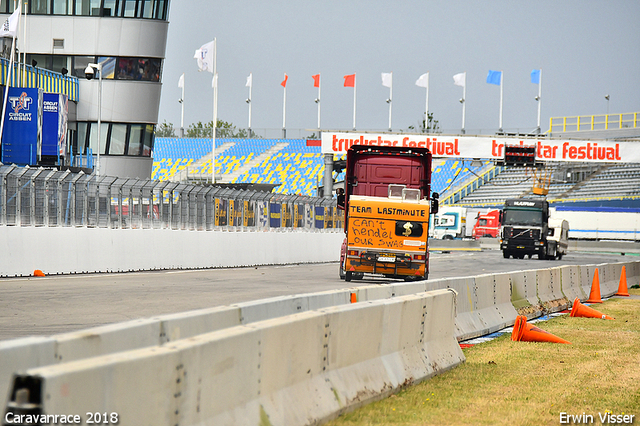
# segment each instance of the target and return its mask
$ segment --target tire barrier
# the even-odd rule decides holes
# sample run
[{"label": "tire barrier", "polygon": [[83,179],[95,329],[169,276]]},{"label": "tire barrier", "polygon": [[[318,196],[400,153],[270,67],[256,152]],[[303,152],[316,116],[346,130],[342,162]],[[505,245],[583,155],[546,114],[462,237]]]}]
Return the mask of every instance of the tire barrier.
[{"label": "tire barrier", "polygon": [[62,414],[106,413],[108,417],[115,415],[120,425],[157,424],[194,425],[198,424],[239,425],[247,424],[304,425],[335,417],[346,410],[386,396],[410,384],[418,382],[454,367],[465,359],[454,335],[455,293],[449,289],[327,308],[229,328],[176,341],[170,344],[29,370],[16,377],[7,412]]},{"label": "tire barrier", "polygon": [[[285,296],[268,299],[131,321],[48,337],[32,337],[0,342],[0,401],[6,401],[12,374],[32,368],[58,364],[127,351],[160,348],[205,334],[299,313],[351,304],[351,294],[355,295],[358,302],[370,302],[382,299],[390,300],[431,290],[452,288],[458,291],[454,335],[458,341],[486,334],[514,323],[516,315],[525,311],[528,318],[540,316],[544,308],[541,299],[554,300],[560,287],[563,298],[575,295],[584,302],[589,292],[596,267],[602,269],[604,265],[567,266],[545,270],[483,275],[475,277],[374,285],[302,295]],[[620,270],[625,266],[628,286],[632,287],[640,282],[640,262],[628,262],[609,265],[612,269],[609,273],[615,280],[618,289]],[[544,284],[542,280],[561,280]],[[538,289],[548,293],[538,295]]]}]

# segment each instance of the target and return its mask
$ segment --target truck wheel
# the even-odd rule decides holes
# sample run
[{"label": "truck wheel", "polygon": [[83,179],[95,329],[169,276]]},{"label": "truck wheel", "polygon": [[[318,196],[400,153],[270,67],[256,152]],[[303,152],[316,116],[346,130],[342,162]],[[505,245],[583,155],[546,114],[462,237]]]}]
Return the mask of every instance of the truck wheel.
[{"label": "truck wheel", "polygon": [[448,234],[443,236],[443,240],[452,240],[455,238],[451,235]]},{"label": "truck wheel", "polygon": [[351,271],[346,271],[345,278],[346,283],[351,281],[353,276],[353,272]]},{"label": "truck wheel", "polygon": [[346,276],[342,263],[341,263],[339,267],[339,276],[341,280],[345,280]]},{"label": "truck wheel", "polygon": [[562,253],[558,253],[557,256],[558,260],[561,260],[563,256],[563,255]]},{"label": "truck wheel", "polygon": [[503,250],[503,257],[506,259],[508,259],[510,256],[509,252],[505,250]]},{"label": "truck wheel", "polygon": [[542,247],[538,253],[538,259],[541,260],[545,260],[547,259],[546,252],[546,248]]}]

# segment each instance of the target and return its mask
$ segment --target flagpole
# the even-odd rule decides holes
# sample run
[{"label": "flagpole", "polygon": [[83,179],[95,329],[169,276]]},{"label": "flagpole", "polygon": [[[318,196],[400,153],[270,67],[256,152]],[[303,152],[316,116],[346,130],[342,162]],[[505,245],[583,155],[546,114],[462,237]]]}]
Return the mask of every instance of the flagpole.
[{"label": "flagpole", "polygon": [[[16,31],[13,36],[12,41],[11,51],[9,64],[6,75],[6,80],[3,103],[2,114],[0,121],[0,154],[4,153],[3,152],[2,147],[2,139],[4,127],[6,107],[7,106],[8,94],[13,78],[14,73],[13,72],[14,55],[16,44],[16,40],[17,32],[19,27],[20,19],[19,21],[20,13],[18,15],[18,22],[17,26]],[[18,5],[21,9],[21,0]]]},{"label": "flagpole", "polygon": [[252,96],[252,73],[250,73],[249,78],[249,97],[247,101],[249,107],[248,116],[248,129],[249,137],[251,137],[252,136],[251,131],[252,109],[252,104],[251,106]]},{"label": "flagpole", "polygon": [[391,76],[391,83],[389,87],[390,89],[390,93],[388,102],[389,104],[389,132],[391,132],[392,128],[392,87],[393,81],[392,76],[393,72],[392,71],[390,72]]},{"label": "flagpole", "polygon": [[[286,81],[284,85],[283,96],[283,117],[282,134],[282,138],[286,140]],[[285,82],[287,78],[286,73],[285,72]]]},{"label": "flagpole", "polygon": [[213,112],[212,135],[212,184],[215,184],[215,152],[216,144],[217,122],[217,88],[218,84],[217,79],[217,40],[218,39],[214,38],[214,51],[213,74]]},{"label": "flagpole", "polygon": [[427,122],[429,118],[428,114],[429,108],[429,72],[427,72],[427,77],[426,92],[425,119],[425,124],[424,126],[426,131]]},{"label": "flagpole", "polygon": [[356,79],[356,75],[354,74],[354,86],[353,109],[353,129],[355,132],[356,128],[356,83],[357,85]]},{"label": "flagpole", "polygon": [[500,74],[500,97],[499,116],[499,132],[503,132],[503,72],[501,69]]},{"label": "flagpole", "polygon": [[26,45],[26,34],[27,34],[26,30],[27,8],[27,3],[25,0],[24,7],[24,21],[22,26],[23,28],[23,38],[22,42],[23,54],[23,59],[21,72],[22,82],[22,87],[26,87],[26,56],[27,52]]},{"label": "flagpole", "polygon": [[464,72],[464,81],[465,83],[463,87],[463,97],[461,101],[462,103],[462,134],[465,134],[465,121],[466,101],[466,72]]},{"label": "flagpole", "polygon": [[184,136],[184,96],[185,92],[184,85],[185,87],[184,78],[184,72],[182,75],[182,85],[181,89],[182,89],[180,102],[181,104],[181,118],[180,137],[183,138]]},{"label": "flagpole", "polygon": [[538,106],[537,125],[537,133],[539,134],[541,130],[541,95],[542,75],[542,69],[540,69],[539,76],[539,82],[538,86],[539,88],[538,95],[536,99],[538,102]]},{"label": "flagpole", "polygon": [[321,127],[321,109],[320,104],[321,82],[319,77],[318,86],[318,95],[316,101],[317,101],[318,109],[318,124],[317,126],[319,131]]}]

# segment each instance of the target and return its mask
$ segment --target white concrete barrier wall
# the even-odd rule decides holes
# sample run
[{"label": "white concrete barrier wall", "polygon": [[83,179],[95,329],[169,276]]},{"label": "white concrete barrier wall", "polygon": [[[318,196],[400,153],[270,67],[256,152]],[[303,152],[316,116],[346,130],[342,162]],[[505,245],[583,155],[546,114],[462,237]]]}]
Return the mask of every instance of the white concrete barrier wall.
[{"label": "white concrete barrier wall", "polygon": [[514,307],[520,315],[524,315],[530,318],[540,316],[541,302],[537,295],[537,274],[535,270],[528,271],[523,271],[510,273],[511,289],[511,300]]},{"label": "white concrete barrier wall", "polygon": [[43,411],[48,414],[88,413],[118,413],[119,425],[159,424],[274,425],[303,425],[333,417],[346,410],[385,396],[408,383],[415,383],[464,362],[464,356],[454,336],[455,295],[450,289],[324,309],[230,328],[177,341],[166,345],[29,370],[25,375],[41,381]]},{"label": "white concrete barrier wall", "polygon": [[578,266],[562,266],[560,268],[562,288],[562,292],[565,297],[571,304],[577,298],[584,301],[588,296],[583,290],[580,284],[580,272]]},{"label": "white concrete barrier wall", "polygon": [[[60,274],[94,272],[111,272],[170,269],[226,267],[337,261],[344,235],[341,231],[313,232],[293,231],[271,232],[250,231],[244,232],[212,231],[208,232],[175,230],[48,227],[22,227],[0,226],[0,276],[29,276],[38,268],[46,274]],[[255,250],[263,246],[266,250]]]},{"label": "white concrete barrier wall", "polygon": [[543,306],[546,312],[557,312],[566,309],[569,302],[564,296],[561,289],[561,270],[557,266],[556,268],[542,269],[537,271],[536,275],[537,289],[537,295]]}]

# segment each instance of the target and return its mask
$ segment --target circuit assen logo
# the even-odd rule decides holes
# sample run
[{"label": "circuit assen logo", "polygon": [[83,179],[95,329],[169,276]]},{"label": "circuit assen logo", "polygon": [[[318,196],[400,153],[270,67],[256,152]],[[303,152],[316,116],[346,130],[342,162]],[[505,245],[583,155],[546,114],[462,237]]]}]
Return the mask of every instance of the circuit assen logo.
[{"label": "circuit assen logo", "polygon": [[14,121],[32,121],[32,113],[28,111],[34,100],[25,93],[27,92],[22,92],[20,96],[10,96],[8,99],[11,105],[13,111],[9,113],[9,120]]}]

